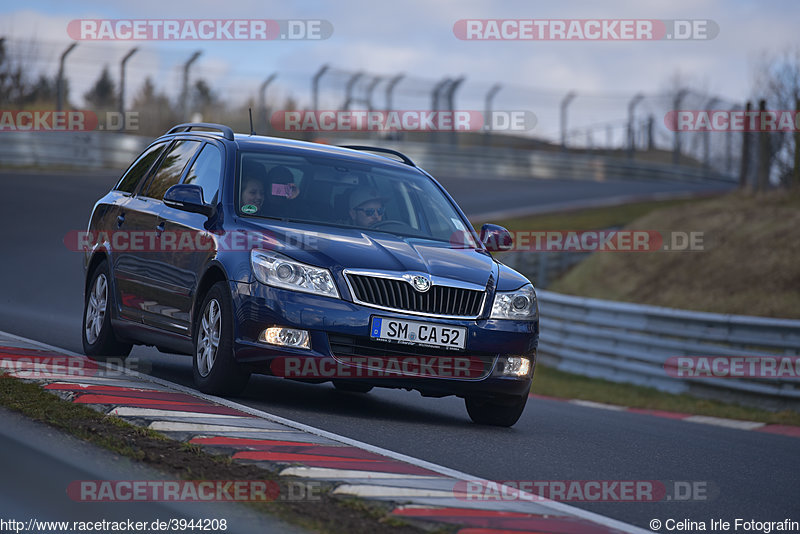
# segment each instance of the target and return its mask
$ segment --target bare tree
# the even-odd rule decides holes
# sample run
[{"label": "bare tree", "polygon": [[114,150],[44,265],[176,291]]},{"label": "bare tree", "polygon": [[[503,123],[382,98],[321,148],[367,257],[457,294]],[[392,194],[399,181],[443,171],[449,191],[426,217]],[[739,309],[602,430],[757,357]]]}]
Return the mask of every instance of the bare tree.
[{"label": "bare tree", "polygon": [[4,38],[0,38],[0,106],[20,109],[35,108],[50,108],[54,106],[56,96],[55,79],[42,74],[33,82],[30,65],[35,64],[38,53],[36,42],[14,42],[12,47],[12,43]]},{"label": "bare tree", "polygon": [[161,135],[170,127],[177,123],[179,119],[178,113],[172,105],[168,97],[162,93],[157,92],[150,78],[148,76],[134,98],[131,110],[138,113],[139,133],[143,135],[154,136]]},{"label": "bare tree", "polygon": [[114,83],[110,76],[108,66],[105,66],[100,76],[91,89],[84,94],[85,101],[96,110],[110,110],[115,109],[117,95]]},{"label": "bare tree", "polygon": [[[767,110],[795,110],[800,93],[800,47],[796,47],[777,54],[764,54],[758,63],[754,75],[753,91],[754,99],[763,98],[767,100]],[[771,175],[778,178],[780,185],[786,186],[790,184],[795,164],[795,155],[798,149],[797,142],[797,136],[792,132],[777,132],[769,135],[770,155],[774,166]]]},{"label": "bare tree", "polygon": [[16,107],[22,107],[27,89],[22,62],[11,53],[10,53],[7,41],[3,37],[0,41],[0,104]]}]

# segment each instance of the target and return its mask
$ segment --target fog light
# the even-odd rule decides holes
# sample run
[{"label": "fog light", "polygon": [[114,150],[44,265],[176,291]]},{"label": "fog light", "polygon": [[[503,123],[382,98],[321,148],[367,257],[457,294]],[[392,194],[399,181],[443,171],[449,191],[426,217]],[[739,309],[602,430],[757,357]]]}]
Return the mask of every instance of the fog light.
[{"label": "fog light", "polygon": [[530,359],[517,356],[508,356],[506,358],[502,373],[503,375],[519,377],[527,377],[531,369]]},{"label": "fog light", "polygon": [[280,327],[270,327],[263,331],[259,337],[259,341],[274,345],[297,348],[310,349],[310,340],[308,331],[296,329]]}]

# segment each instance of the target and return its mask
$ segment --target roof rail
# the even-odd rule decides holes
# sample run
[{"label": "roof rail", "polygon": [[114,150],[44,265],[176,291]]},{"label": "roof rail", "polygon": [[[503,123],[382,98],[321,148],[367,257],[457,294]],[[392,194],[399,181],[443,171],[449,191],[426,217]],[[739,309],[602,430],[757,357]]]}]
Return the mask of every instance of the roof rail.
[{"label": "roof rail", "polygon": [[229,127],[221,124],[198,122],[200,123],[185,123],[174,126],[166,133],[169,134],[181,132],[188,132],[192,130],[192,128],[203,128],[211,130],[217,130],[221,132],[223,138],[232,141],[234,140],[234,135],[233,130]]},{"label": "roof rail", "polygon": [[380,153],[384,153],[394,155],[400,158],[404,164],[414,167],[417,167],[415,163],[406,155],[398,151],[390,149],[379,147],[366,146],[356,145],[343,145],[340,147],[355,150],[366,151]]}]

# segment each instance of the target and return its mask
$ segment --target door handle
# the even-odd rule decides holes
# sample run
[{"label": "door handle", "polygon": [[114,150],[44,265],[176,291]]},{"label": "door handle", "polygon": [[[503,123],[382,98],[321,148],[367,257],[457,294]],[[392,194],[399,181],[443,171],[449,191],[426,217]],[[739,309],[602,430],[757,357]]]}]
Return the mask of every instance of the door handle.
[{"label": "door handle", "polygon": [[159,235],[160,234],[165,230],[165,221],[163,221],[159,223],[160,224],[156,227],[156,231]]},{"label": "door handle", "polygon": [[117,218],[117,227],[120,228],[121,228],[124,223],[125,219],[125,215],[124,214],[120,214]]}]

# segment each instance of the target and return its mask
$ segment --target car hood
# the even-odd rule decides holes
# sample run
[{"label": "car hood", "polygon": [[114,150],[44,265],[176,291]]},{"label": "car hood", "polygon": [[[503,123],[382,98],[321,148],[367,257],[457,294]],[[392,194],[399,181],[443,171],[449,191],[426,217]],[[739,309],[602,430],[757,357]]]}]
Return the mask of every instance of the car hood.
[{"label": "car hood", "polygon": [[428,273],[434,276],[457,280],[485,287],[491,278],[493,282],[497,280],[498,267],[489,253],[471,248],[457,248],[449,243],[368,230],[324,227],[281,222],[272,224],[264,223],[255,225],[269,236],[270,248],[301,262],[330,269],[336,273],[346,269],[373,270]]}]

